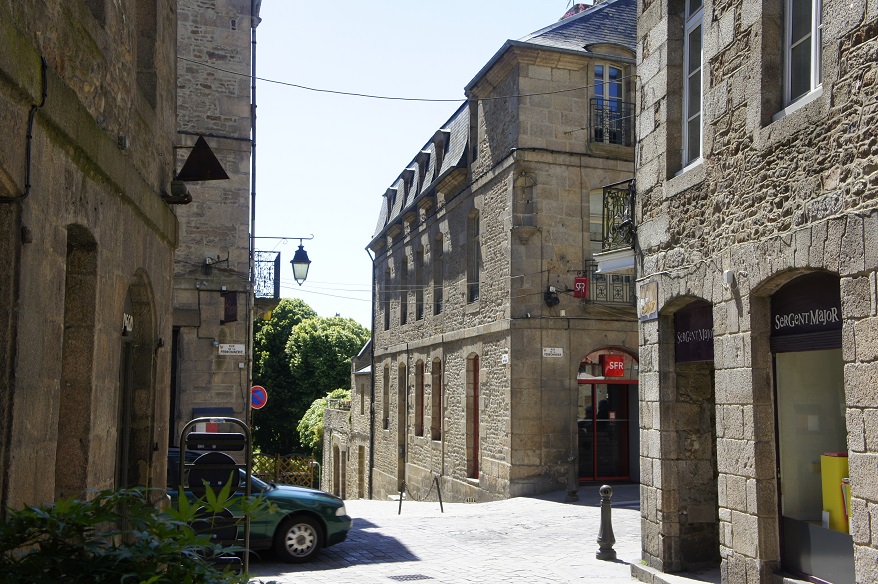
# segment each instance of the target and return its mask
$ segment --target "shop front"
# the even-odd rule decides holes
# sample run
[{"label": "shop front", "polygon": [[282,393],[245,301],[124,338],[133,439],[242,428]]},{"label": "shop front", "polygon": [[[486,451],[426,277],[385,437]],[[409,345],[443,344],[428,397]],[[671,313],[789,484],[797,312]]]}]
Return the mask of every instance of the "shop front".
[{"label": "shop front", "polygon": [[778,493],[783,567],[796,575],[820,582],[854,582],[853,542],[849,534],[846,406],[842,354],[842,326],[839,277],[826,273],[811,273],[796,278],[777,291],[771,298],[771,346],[774,365]]},{"label": "shop front", "polygon": [[578,389],[577,421],[578,431],[578,476],[580,482],[621,480],[638,480],[638,398],[637,394],[638,366],[636,357],[622,349],[606,348],[592,352],[581,361],[577,377]]}]

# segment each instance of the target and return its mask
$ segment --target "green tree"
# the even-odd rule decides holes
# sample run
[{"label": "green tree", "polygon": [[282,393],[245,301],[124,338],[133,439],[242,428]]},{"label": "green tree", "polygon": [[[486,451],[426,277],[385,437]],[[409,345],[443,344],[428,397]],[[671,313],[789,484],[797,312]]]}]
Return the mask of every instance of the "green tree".
[{"label": "green tree", "polygon": [[327,318],[319,317],[303,321],[294,327],[285,349],[297,388],[291,405],[296,423],[302,418],[315,400],[338,388],[350,389],[351,370],[350,359],[358,353],[370,337],[370,331],[351,318],[335,317]]},{"label": "green tree", "polygon": [[298,450],[299,442],[293,427],[297,418],[292,410],[293,397],[297,387],[285,348],[294,327],[307,319],[317,317],[316,312],[301,299],[282,299],[269,320],[258,319],[254,324],[254,353],[253,376],[254,383],[265,387],[269,394],[269,400],[263,408],[254,412],[252,433],[254,444],[264,452],[286,454]]},{"label": "green tree", "polygon": [[302,418],[299,422],[297,427],[302,445],[318,453],[322,453],[322,443],[324,427],[324,413],[330,399],[351,400],[351,389],[338,388],[332,391],[325,396],[314,400]]}]

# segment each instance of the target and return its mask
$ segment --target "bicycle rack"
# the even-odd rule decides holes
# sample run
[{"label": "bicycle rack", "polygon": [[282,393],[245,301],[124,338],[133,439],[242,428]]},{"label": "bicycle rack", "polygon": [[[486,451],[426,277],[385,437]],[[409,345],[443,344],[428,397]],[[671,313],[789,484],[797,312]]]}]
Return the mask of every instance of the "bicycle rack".
[{"label": "bicycle rack", "polygon": [[[197,497],[203,496],[208,488],[217,493],[231,481],[235,481],[231,490],[233,495],[239,491],[241,470],[245,472],[244,495],[248,501],[251,495],[252,457],[252,442],[249,427],[239,419],[227,417],[198,417],[185,424],[180,436],[181,451],[179,456],[178,497],[184,496],[185,487]],[[204,514],[192,524],[197,532],[210,534],[212,542],[226,545],[243,543],[243,571],[247,572],[249,567],[250,518],[245,509],[241,517],[236,517],[228,508],[215,515]],[[230,424],[239,428],[240,432],[213,433],[192,431],[198,423]],[[235,556],[222,556],[214,559],[214,563],[220,567],[229,567],[240,572],[241,560]],[[244,462],[237,462],[228,452],[243,453]],[[238,525],[242,519],[244,527],[243,542],[238,536]],[[190,451],[197,451],[198,457],[190,462],[185,455]]]}]

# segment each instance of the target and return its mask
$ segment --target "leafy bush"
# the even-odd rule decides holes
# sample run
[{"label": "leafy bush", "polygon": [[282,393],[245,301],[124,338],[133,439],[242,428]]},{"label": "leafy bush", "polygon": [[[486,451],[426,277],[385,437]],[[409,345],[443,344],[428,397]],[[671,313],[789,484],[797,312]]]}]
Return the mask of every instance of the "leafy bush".
[{"label": "leafy bush", "polygon": [[[40,582],[53,582],[101,584],[105,583],[156,584],[192,584],[247,583],[247,576],[219,571],[207,559],[233,550],[211,543],[208,535],[198,535],[189,525],[197,512],[195,505],[189,505],[184,496],[178,509],[160,512],[148,503],[144,489],[117,491],[100,491],[90,500],[65,499],[41,506],[24,508],[10,514],[8,520],[0,525],[0,582],[11,584]],[[209,506],[225,505],[214,496]]]},{"label": "leafy bush", "polygon": [[324,431],[324,413],[329,399],[351,400],[351,389],[338,388],[333,390],[323,397],[315,399],[302,418],[297,425],[302,445],[322,455],[322,443]]}]

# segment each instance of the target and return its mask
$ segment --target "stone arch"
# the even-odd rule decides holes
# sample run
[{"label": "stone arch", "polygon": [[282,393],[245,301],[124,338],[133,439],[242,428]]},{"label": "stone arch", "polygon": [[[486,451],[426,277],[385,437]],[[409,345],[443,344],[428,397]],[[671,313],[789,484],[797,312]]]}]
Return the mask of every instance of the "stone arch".
[{"label": "stone arch", "polygon": [[118,395],[117,455],[116,476],[117,487],[150,486],[150,472],[153,460],[153,451],[155,416],[155,404],[157,395],[155,370],[156,324],[154,294],[148,275],[141,269],[133,275],[126,294],[122,317],[120,373],[120,383]]},{"label": "stone arch", "polygon": [[97,283],[97,243],[91,232],[83,226],[72,224],[67,227],[67,243],[64,290],[64,332],[63,336],[60,393],[55,460],[55,498],[79,496],[89,487],[87,481],[92,431],[92,416],[94,393],[94,371]]}]

